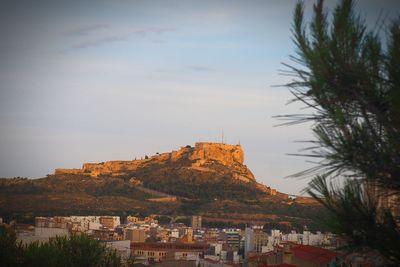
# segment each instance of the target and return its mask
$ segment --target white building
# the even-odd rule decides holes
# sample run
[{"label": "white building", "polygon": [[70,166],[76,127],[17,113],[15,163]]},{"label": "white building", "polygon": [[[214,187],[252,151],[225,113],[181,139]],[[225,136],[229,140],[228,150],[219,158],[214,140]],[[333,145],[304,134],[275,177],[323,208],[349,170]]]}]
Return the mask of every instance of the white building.
[{"label": "white building", "polygon": [[177,229],[172,229],[170,233],[170,237],[177,238],[179,238],[179,230]]},{"label": "white building", "polygon": [[254,236],[254,230],[250,228],[246,227],[245,230],[245,241],[244,254],[247,259],[248,254],[254,250],[254,240],[253,242]]},{"label": "white building", "polygon": [[299,235],[295,232],[297,231],[290,231],[292,232],[288,234],[287,237],[287,241],[298,243],[299,243]]},{"label": "white building", "polygon": [[58,228],[40,227],[35,227],[35,234],[33,234],[37,237],[44,238],[49,238],[59,236],[69,236],[69,232],[68,229],[64,228]]},{"label": "white building", "polygon": [[304,245],[321,246],[324,242],[324,235],[320,232],[316,232],[318,233],[314,234],[308,231],[304,231],[302,237],[302,244]]}]

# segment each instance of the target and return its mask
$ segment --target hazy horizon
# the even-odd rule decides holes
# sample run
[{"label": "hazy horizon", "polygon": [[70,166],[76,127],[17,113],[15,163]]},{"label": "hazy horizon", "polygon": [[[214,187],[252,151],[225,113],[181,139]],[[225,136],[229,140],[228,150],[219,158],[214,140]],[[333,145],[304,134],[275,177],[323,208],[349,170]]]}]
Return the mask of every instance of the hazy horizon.
[{"label": "hazy horizon", "polygon": [[[296,53],[291,38],[292,14],[296,1],[284,0],[243,2],[237,1],[87,1],[83,2],[23,1],[2,3],[0,11],[0,32],[2,39],[0,46],[0,131],[0,177],[22,177],[38,178],[50,173],[56,168],[80,168],[84,162],[98,162],[114,160],[128,160],[170,151],[199,142],[220,142],[223,130],[226,143],[236,144],[240,142],[245,154],[245,162],[258,181],[286,193],[299,194],[307,184],[307,179],[285,179],[284,177],[303,170],[310,166],[307,158],[287,156],[286,153],[295,153],[305,145],[294,141],[311,139],[310,124],[287,127],[274,127],[281,122],[272,116],[303,112],[298,104],[285,105],[293,98],[285,87],[275,87],[289,82],[290,78],[279,74],[283,62],[290,63],[289,56]],[[400,1],[357,1],[357,9],[372,27],[379,18],[389,19],[400,12]],[[306,1],[306,12],[310,15],[312,1]],[[326,1],[330,11],[337,1]]]}]

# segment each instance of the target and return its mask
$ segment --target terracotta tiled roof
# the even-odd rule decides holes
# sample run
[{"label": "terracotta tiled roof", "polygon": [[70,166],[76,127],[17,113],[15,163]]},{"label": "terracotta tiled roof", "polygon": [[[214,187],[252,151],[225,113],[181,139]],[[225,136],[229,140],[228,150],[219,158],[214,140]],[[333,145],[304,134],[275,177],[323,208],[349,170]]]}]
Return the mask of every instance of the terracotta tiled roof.
[{"label": "terracotta tiled roof", "polygon": [[[236,264],[231,262],[224,262],[224,266],[239,267],[240,267],[240,264]],[[210,263],[212,263],[216,264],[220,262],[220,261],[209,259],[208,260],[207,258],[203,260]]]},{"label": "terracotta tiled roof", "polygon": [[191,244],[179,243],[146,243],[140,242],[142,243],[137,243],[131,242],[131,246],[130,244],[131,249],[135,249],[135,250],[139,249],[148,250],[166,250],[187,251],[202,251],[207,250],[210,246],[206,244],[199,244],[195,243]]},{"label": "terracotta tiled roof", "polygon": [[280,264],[276,265],[261,265],[258,267],[296,267],[295,265],[287,264]]},{"label": "terracotta tiled roof", "polygon": [[325,264],[329,262],[338,256],[339,256],[339,253],[329,250],[317,247],[305,245],[297,245],[292,248],[292,253],[293,251],[294,256],[320,265]]},{"label": "terracotta tiled roof", "polygon": [[259,260],[266,261],[266,259],[270,256],[277,254],[275,251],[271,251],[269,252],[268,252],[261,254],[250,256],[248,259],[249,262],[257,262]]}]

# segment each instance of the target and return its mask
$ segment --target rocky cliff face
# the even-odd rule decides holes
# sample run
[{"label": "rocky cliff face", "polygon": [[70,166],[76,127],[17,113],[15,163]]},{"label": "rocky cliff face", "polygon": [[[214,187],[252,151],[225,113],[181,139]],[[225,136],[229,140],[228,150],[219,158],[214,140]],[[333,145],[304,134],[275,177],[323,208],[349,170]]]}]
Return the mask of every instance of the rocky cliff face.
[{"label": "rocky cliff face", "polygon": [[190,153],[190,159],[200,163],[210,161],[217,161],[227,166],[231,166],[240,165],[244,163],[244,154],[242,149],[240,145],[233,145],[214,143],[196,143],[194,148]]},{"label": "rocky cliff face", "polygon": [[204,172],[208,173],[213,172],[225,175],[229,172],[233,179],[237,179],[245,182],[256,181],[250,170],[244,164],[244,154],[240,145],[233,145],[217,143],[207,143],[201,142],[196,143],[194,147],[189,146],[181,147],[178,151],[174,151],[167,153],[158,154],[149,158],[139,160],[125,161],[109,161],[101,163],[85,163],[81,169],[55,169],[55,175],[69,174],[88,175],[93,177],[104,176],[121,176],[134,173],[142,169],[157,165],[164,166],[168,165],[182,168],[198,172]]}]

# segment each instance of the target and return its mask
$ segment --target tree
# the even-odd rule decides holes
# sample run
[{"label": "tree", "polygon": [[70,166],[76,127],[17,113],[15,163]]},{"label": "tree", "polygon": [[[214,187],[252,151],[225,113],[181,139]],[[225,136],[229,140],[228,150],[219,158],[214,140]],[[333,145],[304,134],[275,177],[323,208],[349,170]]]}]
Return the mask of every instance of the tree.
[{"label": "tree", "polygon": [[116,253],[116,251],[107,247],[99,241],[95,240],[84,234],[74,234],[69,237],[59,237],[53,238],[44,243],[35,242],[25,245],[17,242],[15,232],[10,229],[0,225],[0,266],[46,266],[50,267],[57,266],[62,266],[66,267],[73,266],[92,267],[99,266],[122,266],[121,259]]},{"label": "tree", "polygon": [[387,264],[400,265],[400,214],[399,210],[400,188],[400,18],[385,24],[380,28],[369,30],[362,19],[356,14],[353,0],[341,0],[330,16],[324,9],[322,0],[314,5],[313,16],[309,24],[304,23],[304,6],[300,1],[296,6],[294,13],[293,40],[296,46],[296,55],[290,58],[295,62],[291,65],[285,64],[289,69],[287,74],[295,77],[287,86],[294,96],[294,101],[302,102],[310,113],[278,116],[288,122],[283,124],[289,125],[306,122],[312,122],[312,129],[315,139],[310,141],[311,145],[302,156],[308,156],[317,160],[317,166],[293,175],[314,177],[305,191],[321,203],[329,213],[325,221],[332,231],[344,237],[347,241],[349,250],[361,251],[370,250],[378,251],[385,259]]},{"label": "tree", "polygon": [[17,265],[17,255],[18,257],[20,251],[18,246],[17,245],[16,240],[16,236],[15,232],[11,229],[4,226],[5,225],[0,225],[0,266],[13,266]]}]

